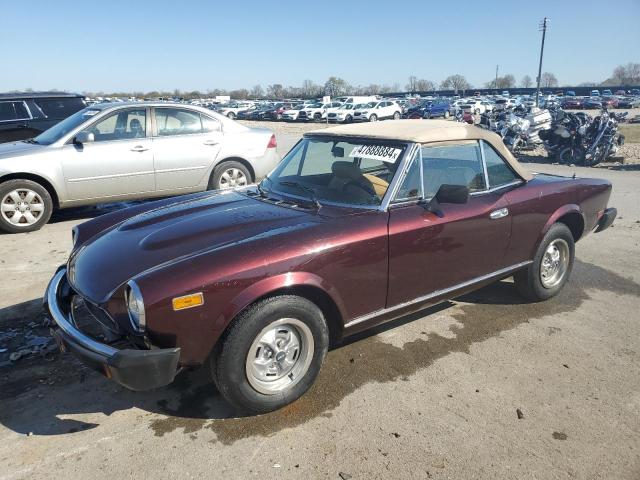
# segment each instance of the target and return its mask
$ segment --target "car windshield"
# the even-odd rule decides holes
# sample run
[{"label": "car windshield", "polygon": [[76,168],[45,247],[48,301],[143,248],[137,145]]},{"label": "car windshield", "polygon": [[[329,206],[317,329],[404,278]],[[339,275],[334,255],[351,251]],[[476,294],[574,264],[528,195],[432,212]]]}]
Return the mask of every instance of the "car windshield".
[{"label": "car windshield", "polygon": [[365,105],[366,108],[373,108],[379,103],[377,102],[370,102]]},{"label": "car windshield", "polygon": [[87,108],[77,112],[35,137],[34,142],[43,145],[49,145],[57,141],[70,132],[101,111],[98,109]]},{"label": "car windshield", "polygon": [[260,189],[288,197],[301,198],[312,204],[318,205],[333,204],[359,207],[375,207],[379,206],[395,173],[405,148],[404,144],[396,142],[367,140],[363,141],[333,137],[305,138],[292,149],[273,172],[260,183]]}]

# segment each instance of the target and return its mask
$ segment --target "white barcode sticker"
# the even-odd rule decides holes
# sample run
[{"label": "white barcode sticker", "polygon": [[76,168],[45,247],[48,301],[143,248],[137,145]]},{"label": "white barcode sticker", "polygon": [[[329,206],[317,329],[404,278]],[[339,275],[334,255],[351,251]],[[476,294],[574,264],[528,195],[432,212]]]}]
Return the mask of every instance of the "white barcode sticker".
[{"label": "white barcode sticker", "polygon": [[402,150],[399,148],[390,147],[381,145],[362,145],[354,147],[349,156],[352,157],[364,158],[382,161],[392,163],[396,162]]}]

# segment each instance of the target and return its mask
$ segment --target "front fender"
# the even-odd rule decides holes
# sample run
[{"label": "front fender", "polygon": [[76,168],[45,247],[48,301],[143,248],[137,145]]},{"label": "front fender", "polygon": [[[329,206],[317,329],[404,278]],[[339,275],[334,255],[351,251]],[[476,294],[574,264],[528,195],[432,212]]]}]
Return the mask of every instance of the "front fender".
[{"label": "front fender", "polygon": [[215,321],[216,330],[221,331],[225,329],[234,318],[250,305],[259,299],[270,295],[280,290],[289,288],[300,287],[311,287],[320,290],[329,296],[335,304],[343,319],[345,312],[344,304],[336,288],[324,279],[315,274],[308,272],[288,272],[279,275],[268,277],[254,283],[235,296],[232,301],[228,303]]}]

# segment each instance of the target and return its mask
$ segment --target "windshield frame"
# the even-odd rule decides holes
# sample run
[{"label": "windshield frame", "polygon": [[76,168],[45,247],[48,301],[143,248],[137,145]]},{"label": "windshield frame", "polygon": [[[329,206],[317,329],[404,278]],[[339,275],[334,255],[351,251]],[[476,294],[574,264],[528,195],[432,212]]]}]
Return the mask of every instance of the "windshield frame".
[{"label": "windshield frame", "polygon": [[301,148],[306,148],[306,140],[336,141],[366,143],[401,147],[402,151],[397,161],[397,168],[379,205],[367,205],[347,203],[318,198],[323,206],[327,206],[363,210],[387,211],[392,198],[406,172],[407,165],[412,157],[416,144],[411,142],[399,140],[379,139],[367,137],[332,135],[315,135],[311,136],[303,136],[291,149],[282,160],[258,185],[259,189],[276,195],[285,198],[300,199],[308,203],[312,203],[312,197],[285,192],[272,187],[277,186],[278,181],[270,177],[279,169],[286,167],[285,161],[288,157],[297,154]]},{"label": "windshield frame", "polygon": [[[73,114],[37,135],[34,139],[39,145],[49,146],[60,142],[65,143],[68,137],[78,131],[84,125],[88,122],[99,118],[108,109],[102,109],[89,106]],[[58,130],[64,128],[68,122],[72,124],[75,119],[83,119],[63,133],[57,135],[57,137],[52,141],[43,142],[41,137],[50,131],[55,129]],[[96,113],[91,115],[85,115],[89,111],[96,111]]]}]

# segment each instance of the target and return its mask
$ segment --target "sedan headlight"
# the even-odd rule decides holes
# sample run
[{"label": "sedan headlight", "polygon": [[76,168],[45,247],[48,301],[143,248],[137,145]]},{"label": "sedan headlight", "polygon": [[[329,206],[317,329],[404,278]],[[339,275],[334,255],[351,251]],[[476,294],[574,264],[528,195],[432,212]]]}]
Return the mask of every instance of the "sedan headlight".
[{"label": "sedan headlight", "polygon": [[145,331],[146,325],[144,301],[140,290],[135,281],[128,281],[125,296],[129,318],[134,330],[141,333]]}]

